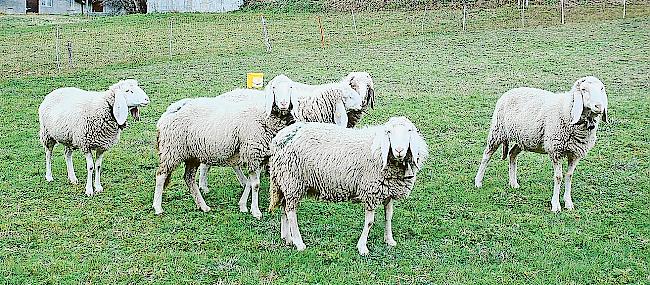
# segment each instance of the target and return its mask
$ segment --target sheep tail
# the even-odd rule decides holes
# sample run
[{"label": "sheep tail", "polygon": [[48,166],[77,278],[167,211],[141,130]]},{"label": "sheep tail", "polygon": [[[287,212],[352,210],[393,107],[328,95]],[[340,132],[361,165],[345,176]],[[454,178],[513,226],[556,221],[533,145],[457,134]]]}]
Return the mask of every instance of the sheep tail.
[{"label": "sheep tail", "polygon": [[509,150],[508,141],[504,141],[506,142],[503,142],[503,147],[502,160],[505,160],[507,158]]},{"label": "sheep tail", "polygon": [[270,193],[270,201],[268,211],[271,212],[280,205],[283,195],[278,187],[274,184],[272,179],[270,179],[269,191]]}]

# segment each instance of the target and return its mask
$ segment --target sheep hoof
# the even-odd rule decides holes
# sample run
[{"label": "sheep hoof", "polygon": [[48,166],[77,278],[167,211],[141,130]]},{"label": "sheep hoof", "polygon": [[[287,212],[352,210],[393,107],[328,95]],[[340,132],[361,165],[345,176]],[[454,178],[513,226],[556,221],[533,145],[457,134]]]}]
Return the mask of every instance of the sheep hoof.
[{"label": "sheep hoof", "polygon": [[241,205],[240,203],[239,208],[240,212],[245,213],[249,212],[248,211],[247,207],[245,206],[247,205]]},{"label": "sheep hoof", "polygon": [[251,211],[251,213],[256,219],[260,220],[262,216],[262,213],[258,210],[256,211]]},{"label": "sheep hoof", "polygon": [[482,181],[475,181],[475,187],[477,188],[481,188],[482,186]]},{"label": "sheep hoof", "polygon": [[204,187],[199,187],[200,191],[204,194],[206,194],[210,192],[209,188],[206,186],[202,186]]},{"label": "sheep hoof", "polygon": [[555,213],[559,213],[561,209],[560,204],[559,206],[559,202],[558,204],[552,204],[552,206],[551,211]]},{"label": "sheep hoof", "polygon": [[304,251],[306,249],[306,245],[303,243],[298,243],[300,244],[295,244],[296,246],[297,251]]},{"label": "sheep hoof", "polygon": [[363,245],[365,246],[358,246],[358,251],[361,256],[367,256],[369,254],[369,250],[368,250],[367,246]]},{"label": "sheep hoof", "polygon": [[510,186],[510,187],[515,189],[520,188],[520,185],[516,182],[512,183],[511,181]]},{"label": "sheep hoof", "polygon": [[47,176],[47,174],[45,177],[47,182],[52,182],[53,181],[53,177],[51,175]]},{"label": "sheep hoof", "polygon": [[385,243],[389,246],[393,247],[396,246],[396,241],[394,239],[390,238],[385,238]]},{"label": "sheep hoof", "polygon": [[571,202],[565,202],[565,209],[570,210],[574,210],[574,204]]},{"label": "sheep hoof", "polygon": [[155,207],[154,205],[154,211],[155,215],[159,215],[163,214],[164,211],[163,210],[161,207]]},{"label": "sheep hoof", "polygon": [[102,186],[101,185],[97,185],[96,187],[95,185],[95,194],[102,192],[104,190]]},{"label": "sheep hoof", "polygon": [[205,205],[201,207],[200,206],[201,211],[205,212],[209,212],[211,209],[209,206]]},{"label": "sheep hoof", "polygon": [[75,185],[79,184],[78,183],[78,179],[75,177],[69,177],[70,182]]},{"label": "sheep hoof", "polygon": [[285,241],[285,245],[292,245],[293,243],[290,237],[283,237],[284,241]]},{"label": "sheep hoof", "polygon": [[85,191],[85,194],[90,197],[94,195],[93,188],[91,187],[87,187]]}]

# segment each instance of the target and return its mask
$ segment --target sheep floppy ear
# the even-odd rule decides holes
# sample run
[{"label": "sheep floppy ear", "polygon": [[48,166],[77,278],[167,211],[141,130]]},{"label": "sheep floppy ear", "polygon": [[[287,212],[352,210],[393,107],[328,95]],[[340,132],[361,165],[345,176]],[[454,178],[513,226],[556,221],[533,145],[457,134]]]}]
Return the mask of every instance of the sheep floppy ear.
[{"label": "sheep floppy ear", "polygon": [[375,98],[374,93],[374,88],[373,86],[369,86],[368,88],[367,95],[368,104],[369,104],[371,109],[374,109],[374,102]]},{"label": "sheep floppy ear", "polygon": [[114,98],[113,110],[113,114],[117,122],[120,126],[124,125],[127,119],[129,109],[127,103],[125,95],[123,94],[114,93],[115,99]]},{"label": "sheep floppy ear", "polygon": [[342,100],[341,100],[337,102],[335,109],[334,118],[334,122],[338,125],[343,127],[347,127],[348,123],[348,118],[345,106]]},{"label": "sheep floppy ear", "polygon": [[424,161],[428,155],[428,148],[425,141],[417,131],[415,131],[410,135],[409,146],[412,155],[413,163],[419,171],[422,167]]},{"label": "sheep floppy ear", "polygon": [[266,115],[270,117],[272,110],[274,103],[275,98],[273,88],[273,82],[270,82],[267,86],[265,90],[265,107]]},{"label": "sheep floppy ear", "polygon": [[578,85],[573,92],[572,97],[573,95],[573,103],[571,111],[571,124],[575,124],[579,122],[584,107],[583,105],[582,92],[580,89],[580,84],[576,84]]},{"label": "sheep floppy ear", "polygon": [[388,160],[388,156],[390,149],[390,139],[387,130],[382,126],[379,130],[377,130],[374,138],[372,148],[373,152],[380,151],[382,162],[382,169],[386,169]]}]

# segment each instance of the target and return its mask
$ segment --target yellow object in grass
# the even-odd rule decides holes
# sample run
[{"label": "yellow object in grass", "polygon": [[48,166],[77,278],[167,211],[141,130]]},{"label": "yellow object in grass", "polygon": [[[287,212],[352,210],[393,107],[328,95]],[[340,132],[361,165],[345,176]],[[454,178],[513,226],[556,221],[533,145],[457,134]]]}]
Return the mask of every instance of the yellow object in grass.
[{"label": "yellow object in grass", "polygon": [[247,73],[247,88],[252,89],[262,89],[264,86],[264,74],[262,73]]}]

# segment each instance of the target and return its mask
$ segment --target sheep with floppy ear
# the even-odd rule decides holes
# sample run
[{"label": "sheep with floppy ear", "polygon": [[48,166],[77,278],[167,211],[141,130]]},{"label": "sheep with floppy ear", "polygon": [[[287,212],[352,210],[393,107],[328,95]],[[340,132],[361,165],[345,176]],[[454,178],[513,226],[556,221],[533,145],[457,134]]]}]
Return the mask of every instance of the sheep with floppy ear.
[{"label": "sheep with floppy ear", "polygon": [[310,194],[321,200],[334,202],[349,201],[359,202],[364,205],[365,213],[364,228],[357,244],[360,255],[368,255],[367,237],[374,220],[374,211],[380,205],[384,205],[386,222],[384,241],[391,246],[395,245],[392,232],[393,201],[409,196],[416,180],[416,175],[423,165],[428,156],[428,146],[412,122],[405,117],[392,117],[383,125],[355,129],[345,128],[333,124],[311,123],[297,123],[282,130],[276,135],[271,144],[270,173],[270,210],[282,204],[281,236],[288,244],[294,244],[298,250],[305,250],[305,245],[298,229],[296,211],[300,200]]},{"label": "sheep with floppy ear", "polygon": [[363,97],[362,108],[358,110],[352,110],[348,112],[348,127],[355,127],[358,123],[367,112],[369,108],[372,109],[374,108],[375,95],[374,88],[374,83],[372,78],[369,73],[365,72],[351,72],[345,77],[340,82],[347,84],[355,90],[359,94]]},{"label": "sheep with floppy ear", "polygon": [[[552,161],[554,172],[554,186],[551,201],[551,210],[556,213],[561,209],[559,195],[563,176],[561,162],[565,156],[568,160],[568,169],[564,177],[565,181],[564,201],[566,210],[575,208],[571,196],[571,179],[579,160],[583,158],[596,143],[596,133],[600,120],[607,122],[608,103],[604,85],[597,77],[587,76],[577,80],[569,92],[556,94],[545,90],[524,87],[511,90],[502,95],[496,104],[487,140],[487,144],[475,179],[475,187],[481,187],[486,167],[491,155],[503,144],[503,159],[509,156],[509,183],[511,187],[518,188],[516,169],[516,157],[520,152],[525,151],[548,154]],[[516,143],[511,149],[507,146],[512,142]]]},{"label": "sheep with floppy ear", "polygon": [[239,201],[240,211],[247,212],[246,206],[248,195],[252,192],[251,212],[254,217],[261,218],[258,203],[258,194],[261,168],[270,155],[269,144],[277,132],[293,122],[291,101],[292,87],[289,81],[279,78],[270,83],[266,90],[264,104],[251,101],[234,102],[220,97],[196,98],[188,100],[174,112],[163,115],[157,123],[158,138],[157,145],[160,163],[156,175],[156,182],[153,205],[156,214],[162,214],[162,192],[170,180],[172,171],[181,163],[185,163],[185,172],[184,179],[198,208],[206,212],[210,210],[203,199],[195,180],[196,171],[201,163],[219,166],[236,167],[245,170],[247,175],[245,189]]},{"label": "sheep with floppy ear", "polygon": [[[73,150],[78,149],[83,152],[86,159],[87,181],[86,179],[85,194],[89,196],[102,192],[103,188],[100,181],[101,168],[104,152],[118,142],[121,132],[126,126],[126,122],[129,111],[134,119],[139,120],[139,108],[149,104],[149,98],[139,86],[137,80],[127,79],[112,85],[106,91],[96,92],[69,87],[56,89],[47,95],[39,107],[40,141],[45,149],[46,159],[46,180],[49,182],[53,180],[51,168],[51,157],[54,146],[59,143],[65,145],[65,158],[68,176],[71,183],[77,184],[78,180],[75,174],[72,157]],[[97,157],[93,162],[93,150]],[[93,169],[95,176],[93,184]]]}]

